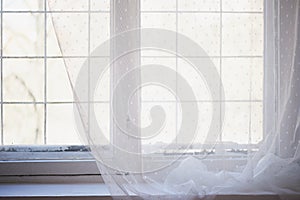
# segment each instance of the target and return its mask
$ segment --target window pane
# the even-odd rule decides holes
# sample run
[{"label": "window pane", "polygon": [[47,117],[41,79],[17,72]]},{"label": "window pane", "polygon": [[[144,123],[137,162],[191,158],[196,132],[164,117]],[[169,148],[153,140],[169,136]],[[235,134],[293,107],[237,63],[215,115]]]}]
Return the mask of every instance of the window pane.
[{"label": "window pane", "polygon": [[262,70],[263,72],[263,67],[262,58],[224,58],[222,62],[222,82],[224,87],[225,93],[225,100],[241,100],[245,101],[258,100],[262,100],[262,89],[263,75]]},{"label": "window pane", "polygon": [[47,44],[46,46],[47,50],[47,56],[62,56],[62,53],[60,48],[59,45],[57,37],[54,26],[52,20],[52,14],[47,14],[47,42],[46,40]]},{"label": "window pane", "polygon": [[[88,50],[88,14],[84,13],[52,13],[51,16],[52,16],[52,20],[56,21],[56,32],[57,36],[61,38],[61,43],[60,44],[63,50],[63,52],[62,52],[64,56],[87,56]],[[70,31],[72,30],[78,30],[76,31]]]},{"label": "window pane", "polygon": [[[178,76],[180,76],[186,81],[193,91],[194,95],[195,95],[195,99],[190,99],[182,95],[184,101],[205,100],[207,101],[212,100],[211,96],[211,92],[215,94],[220,92],[219,87],[219,81],[216,81],[216,86],[215,84],[216,91],[210,91],[206,82],[206,78],[207,79],[212,77],[206,77],[199,71],[198,70],[198,66],[192,66],[188,61],[196,61],[207,67],[215,67],[215,70],[219,72],[220,61],[221,60],[216,58],[212,59],[208,58],[189,58],[187,62],[185,59],[178,59]],[[184,85],[183,84],[179,79],[178,81],[178,93],[185,92],[180,90],[180,86]]]},{"label": "window pane", "polygon": [[263,103],[261,102],[252,102],[251,105],[251,143],[256,144],[257,144],[262,141],[263,137]]},{"label": "window pane", "polygon": [[44,14],[28,13],[3,13],[3,56],[42,56],[44,53],[43,48],[44,50]]},{"label": "window pane", "polygon": [[110,11],[110,2],[112,1],[108,0],[90,0],[91,2],[91,10],[96,11]]},{"label": "window pane", "polygon": [[186,11],[219,11],[220,9],[220,0],[178,0],[178,6],[179,10]]},{"label": "window pane", "polygon": [[110,71],[111,71],[107,65],[108,62],[109,64],[109,58],[91,58],[90,63],[90,74],[91,72],[90,79],[90,83],[92,82],[93,78],[93,74],[95,74],[100,70],[98,70],[100,65],[101,67],[101,69],[106,66],[108,67],[104,69],[107,69],[101,74],[100,75],[96,81],[96,87],[93,95],[91,101],[109,101],[110,99],[110,86],[110,78],[111,76]]},{"label": "window pane", "polygon": [[222,46],[222,54],[225,56],[263,56],[263,14],[250,14],[238,13],[232,14],[223,13]]},{"label": "window pane", "polygon": [[[47,100],[51,102],[52,101],[58,102],[73,101],[79,101],[73,98],[73,92],[70,81],[72,81],[73,86],[74,85],[80,69],[83,64],[85,60],[86,59],[78,58],[69,58],[64,60],[60,58],[48,58],[47,61]],[[72,66],[72,70],[69,70],[68,74],[66,68],[65,63],[71,64]],[[87,101],[87,97],[86,99],[80,99],[80,101]],[[87,77],[87,71],[84,75],[83,73],[82,76],[86,75]]]},{"label": "window pane", "polygon": [[[178,16],[178,32],[188,37],[195,42],[210,56],[215,56],[220,54],[220,14],[212,13],[180,13]],[[178,43],[180,49],[180,39]],[[200,56],[198,55],[188,55],[191,56]]]},{"label": "window pane", "polygon": [[82,141],[77,131],[77,129],[74,118],[73,109],[73,104],[49,104],[47,107],[47,144],[58,145],[77,145],[82,144]]},{"label": "window pane", "polygon": [[[53,1],[49,1],[49,5],[52,11],[83,11],[83,10],[87,11],[88,9],[88,0],[75,0],[77,1],[71,0],[62,0],[64,1],[59,0],[55,0]],[[49,11],[49,8],[48,9]],[[62,9],[63,8],[65,9]]]},{"label": "window pane", "polygon": [[251,59],[243,58],[227,58],[222,60],[222,82],[224,87],[225,93],[225,100],[250,100],[250,77]]},{"label": "window pane", "polygon": [[[143,101],[175,101],[176,97],[167,89],[169,88],[163,88],[163,87],[159,85],[154,85],[153,84],[146,86],[142,87],[142,92],[141,97]],[[151,65],[161,65],[165,67],[169,68],[174,71],[174,76],[169,78],[173,79],[172,83],[171,81],[172,86],[169,87],[176,88],[176,73],[175,75],[176,67],[176,59],[174,58],[165,58],[145,57],[141,59],[141,64],[144,65],[149,65],[148,69],[152,67]],[[142,75],[141,80],[146,79],[147,74],[142,73]],[[144,66],[144,69],[146,69],[146,66]]]},{"label": "window pane", "polygon": [[162,0],[164,1],[158,0],[142,0],[141,3],[141,11],[171,11],[176,9],[176,0]]},{"label": "window pane", "polygon": [[262,58],[260,59],[253,59],[253,61],[251,64],[251,96],[252,100],[263,100],[263,91],[264,73],[264,67],[263,60]]},{"label": "window pane", "polygon": [[31,102],[42,102],[44,99],[44,66],[43,59],[3,59],[3,100],[8,102],[12,101]]},{"label": "window pane", "polygon": [[66,72],[66,68],[65,68],[63,59],[47,59],[47,86],[48,84],[47,91],[47,100],[50,101],[73,101],[73,92],[68,78],[68,74]]},{"label": "window pane", "polygon": [[92,13],[91,15],[90,28],[91,26],[90,33],[90,40],[91,38],[90,44],[91,52],[97,48],[100,45],[108,40],[109,40],[110,32],[110,18],[109,20],[110,14],[108,13]]},{"label": "window pane", "polygon": [[141,16],[141,27],[144,28],[159,28],[171,30],[176,31],[176,14],[170,13],[142,13]]},{"label": "window pane", "polygon": [[222,0],[222,7],[223,11],[263,11],[263,6],[264,0]]},{"label": "window pane", "polygon": [[[145,137],[142,141],[143,145],[151,144],[162,145],[167,145],[171,143],[176,140],[176,103],[164,102],[143,102],[142,104],[141,117],[141,124],[142,128],[150,125],[151,123],[154,119],[151,119],[151,115],[150,114],[151,108],[157,105],[161,106],[165,112],[166,116],[166,120],[163,128],[156,133],[151,134],[152,137],[147,137],[146,139],[146,133],[142,131],[141,136]],[[156,151],[155,146],[151,148],[155,148],[153,149],[147,149],[147,146],[143,146],[144,149],[145,153],[150,151]]]},{"label": "window pane", "polygon": [[[110,140],[111,135],[110,134],[110,104],[108,103],[96,103],[91,105],[94,106],[94,110],[98,125],[104,137],[104,139],[100,138],[95,139],[95,141],[100,142],[101,145],[107,145]],[[91,128],[92,134],[90,135],[94,136],[95,134],[98,138],[100,135],[101,134],[97,134],[96,130],[93,129],[94,127]]]},{"label": "window pane", "polygon": [[[217,104],[216,103],[208,102],[199,102],[197,103],[198,109],[198,115],[197,130],[194,135],[194,140],[189,142],[196,144],[203,144],[206,140],[210,126],[212,122],[212,114],[213,106]],[[182,117],[181,104],[191,104],[188,102],[178,103],[178,114],[177,112],[178,117],[178,121],[177,130],[179,131],[182,125]],[[181,143],[180,139],[178,139],[177,143]],[[214,124],[217,125],[220,123],[218,122]]]},{"label": "window pane", "polygon": [[226,102],[225,105],[225,115],[223,127],[222,137],[222,141],[227,142],[232,142],[242,144],[248,144],[249,138],[249,129],[250,115],[249,102]]},{"label": "window pane", "polygon": [[109,40],[110,34],[110,13],[92,13],[90,16],[90,48],[91,52],[104,42],[108,40]]},{"label": "window pane", "polygon": [[4,145],[16,145],[25,144],[30,145],[39,144],[43,144],[44,135],[44,125],[43,127],[44,119],[44,106],[39,104],[14,104],[10,105],[6,104],[3,107],[3,133]]},{"label": "window pane", "polygon": [[3,10],[8,11],[40,11],[44,10],[44,1],[42,0],[3,0]]},{"label": "window pane", "polygon": [[[144,28],[152,28],[165,29],[173,31],[176,31],[176,14],[174,13],[141,13],[141,27]],[[142,50],[141,54],[143,55],[141,56],[174,56],[162,50],[153,51],[149,50]],[[176,41],[174,37],[174,41],[173,43],[175,48]],[[143,40],[143,38],[140,39]]]}]

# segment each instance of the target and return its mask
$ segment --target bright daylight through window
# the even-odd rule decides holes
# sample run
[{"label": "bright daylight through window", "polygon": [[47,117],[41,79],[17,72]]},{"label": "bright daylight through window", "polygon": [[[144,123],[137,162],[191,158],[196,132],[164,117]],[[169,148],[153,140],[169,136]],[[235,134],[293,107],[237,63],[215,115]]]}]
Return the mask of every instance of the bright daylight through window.
[{"label": "bright daylight through window", "polygon": [[[107,195],[117,199],[165,199],[232,198],[270,198],[279,199],[286,196],[297,199],[300,189],[300,103],[299,99],[300,83],[300,34],[300,0],[1,0],[0,27],[0,133],[1,137],[0,152],[0,194],[24,195],[15,188],[29,186],[40,195],[43,188],[47,197],[57,193],[48,191],[48,184],[69,186],[65,189],[72,190],[70,195],[96,194],[100,196]],[[70,194],[58,188],[64,197]]]},{"label": "bright daylight through window", "polygon": [[[82,142],[77,132],[73,112],[74,99],[68,75],[65,68],[66,63],[72,63],[72,76],[76,77],[80,68],[85,61],[88,54],[96,49],[100,44],[109,39],[111,32],[111,6],[109,1],[102,1],[90,0],[90,6],[86,0],[75,1],[71,6],[62,11],[60,4],[66,4],[70,1],[56,3],[49,7],[47,2],[39,1],[3,0],[1,34],[3,53],[2,51],[1,118],[1,131],[2,145],[80,145]],[[185,59],[167,52],[150,50],[141,52],[141,65],[156,64],[164,65],[174,70],[189,82],[192,87],[196,99],[181,99],[182,104],[197,102],[199,110],[199,121],[196,136],[193,142],[195,150],[198,144],[204,143],[212,118],[212,110],[213,104],[221,104],[226,110],[224,118],[223,129],[217,140],[232,149],[246,149],[245,144],[257,144],[263,139],[263,80],[264,76],[263,57],[263,44],[264,24],[263,1],[242,1],[222,0],[202,1],[170,0],[166,1],[142,0],[140,7],[140,27],[145,28],[158,28],[170,30],[189,37],[204,49],[206,56],[190,56],[192,60],[204,61],[211,59],[219,74],[224,88],[224,99],[212,100],[205,81]],[[181,107],[176,96],[166,89],[157,85],[149,85],[142,88],[141,97],[141,126],[146,126],[151,123],[150,110],[154,105],[160,105],[166,111],[166,121],[161,133],[143,142],[144,148],[171,143],[180,144],[184,143],[176,134],[181,125]],[[109,104],[111,95],[110,79],[112,75],[108,70],[100,82],[94,96],[96,116],[100,127],[110,141],[110,108]],[[70,41],[76,43],[80,49],[66,49],[63,55],[60,48]],[[80,28],[79,32],[71,32],[64,35],[58,31],[66,29],[74,30]],[[174,82],[178,88],[180,82],[175,75]],[[177,49],[181,42],[177,39],[174,43]],[[109,54],[107,58],[101,57],[94,60],[109,59]],[[62,21],[54,26],[53,21]]]}]

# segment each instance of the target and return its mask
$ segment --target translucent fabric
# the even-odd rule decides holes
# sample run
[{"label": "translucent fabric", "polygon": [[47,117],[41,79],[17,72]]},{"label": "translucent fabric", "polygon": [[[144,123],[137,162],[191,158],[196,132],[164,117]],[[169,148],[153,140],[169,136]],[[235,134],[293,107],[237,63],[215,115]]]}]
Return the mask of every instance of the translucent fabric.
[{"label": "translucent fabric", "polygon": [[[65,58],[65,65],[76,104],[74,112],[78,130],[84,142],[90,146],[102,176],[109,188],[113,197],[117,199],[137,198],[146,199],[182,199],[212,197],[221,194],[300,194],[300,188],[300,75],[300,11],[300,0],[266,0],[264,11],[264,100],[264,127],[263,140],[255,146],[251,141],[251,137],[247,138],[248,144],[237,150],[240,154],[228,154],[228,147],[221,140],[224,113],[228,112],[223,101],[226,96],[227,85],[223,84],[209,51],[190,38],[176,31],[164,29],[140,29],[141,19],[140,0],[120,1],[114,0],[106,5],[99,3],[97,9],[102,10],[103,14],[95,14],[94,3],[78,5],[71,2],[62,4],[54,0],[49,0],[49,8],[53,10],[86,9],[81,14],[71,13],[60,16],[53,12],[52,19],[61,53]],[[163,62],[141,65],[144,50],[151,54],[155,49],[171,54],[190,63],[202,77],[210,94],[210,102],[214,102],[211,111],[211,124],[203,141],[200,145],[201,153],[192,153],[199,115],[194,111],[200,109],[199,105],[182,99],[196,99],[194,92],[198,88],[193,86],[172,68],[163,67]],[[182,142],[175,146],[175,139],[171,139],[165,144],[169,137],[160,139],[161,145],[153,145],[148,149],[144,147],[144,141],[155,136],[168,122],[166,118],[173,114],[165,107],[150,104],[150,123],[141,127],[142,118],[141,111],[141,88],[152,84],[160,86],[170,91],[176,98],[176,102],[181,108],[181,124],[174,124],[176,139]],[[109,74],[107,84],[109,95],[94,100],[97,93],[105,90],[105,87],[98,87],[105,74]],[[87,57],[79,70],[73,66],[78,66],[77,61],[70,58],[77,55]],[[205,60],[189,59],[196,56],[211,58]],[[108,133],[104,133],[103,127],[108,121]],[[96,105],[103,106],[102,112]],[[107,110],[108,115],[104,115],[103,109]],[[256,49],[254,43],[250,48]],[[163,98],[158,91],[156,95]],[[100,22],[93,24],[93,20]]]}]

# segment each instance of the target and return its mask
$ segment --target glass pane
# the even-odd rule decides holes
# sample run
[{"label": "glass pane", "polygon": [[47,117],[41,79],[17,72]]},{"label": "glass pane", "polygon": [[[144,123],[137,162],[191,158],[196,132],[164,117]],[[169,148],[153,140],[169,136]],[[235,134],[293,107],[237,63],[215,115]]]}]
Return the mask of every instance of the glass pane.
[{"label": "glass pane", "polygon": [[[143,86],[142,89],[141,97],[143,101],[175,101],[176,97],[168,89],[163,87],[159,85],[155,85],[151,85]],[[145,66],[143,67],[144,69],[148,67],[148,69],[151,68],[151,65],[161,65],[165,67],[169,68],[174,71],[174,76],[169,78],[173,79],[173,81],[171,81],[172,85],[171,88],[176,88],[176,73],[175,75],[176,69],[176,59],[174,58],[151,58],[149,57],[145,58],[145,57],[141,59],[141,64],[144,65],[148,65],[150,66]],[[142,73],[142,75],[141,80],[146,79],[147,74]]]},{"label": "glass pane", "polygon": [[251,59],[252,63],[251,64],[251,96],[252,100],[263,100],[263,91],[264,73],[264,69],[263,58],[258,58],[256,59]]},{"label": "glass pane", "polygon": [[3,107],[3,131],[4,145],[29,144],[27,145],[39,144],[43,144],[44,135],[44,128],[43,124],[44,120],[44,105],[34,104],[14,104],[10,105],[6,104]]},{"label": "glass pane", "polygon": [[[94,141],[98,141],[102,143],[100,144],[106,145],[110,140],[110,104],[108,103],[96,103],[91,105],[95,106],[91,109],[94,109],[95,115],[97,121],[97,125],[98,125],[105,138],[105,140],[101,139],[97,139]],[[96,136],[100,136],[97,133],[92,131],[96,131],[91,128],[92,133],[95,133],[96,133]],[[95,134],[91,134],[93,135]]]},{"label": "glass pane", "polygon": [[[70,81],[71,79],[73,85],[74,84],[78,75],[79,71],[85,60],[86,59],[75,58],[71,58],[63,60],[64,59],[56,58],[48,58],[47,61],[47,99],[50,103],[52,101],[56,102],[75,101],[73,98],[73,93]],[[69,70],[69,75],[65,67],[65,62],[68,63],[72,63],[72,70]],[[80,100],[83,101],[85,100]]]},{"label": "glass pane", "polygon": [[176,0],[143,0],[141,2],[141,11],[172,11],[176,10]]},{"label": "glass pane", "polygon": [[[225,92],[225,100],[262,100],[263,96],[263,65],[261,58],[224,58],[222,62],[222,81]],[[251,94],[249,93],[251,88]]]},{"label": "glass pane", "polygon": [[225,93],[225,100],[250,100],[250,75],[251,63],[251,59],[245,58],[224,58],[222,62],[222,81]]},{"label": "glass pane", "polygon": [[91,0],[91,10],[94,11],[109,11],[110,9],[110,2],[112,1],[108,0]]},{"label": "glass pane", "polygon": [[223,11],[261,11],[262,13],[263,9],[263,6],[264,0],[222,0],[222,7]]},{"label": "glass pane", "polygon": [[48,8],[49,11],[51,7],[52,12],[53,11],[87,11],[88,9],[88,1],[90,0],[62,0],[64,1],[59,0],[55,0],[53,1],[49,1],[49,4],[50,8]]},{"label": "glass pane", "polygon": [[52,145],[79,145],[83,143],[77,131],[76,123],[75,122],[74,117],[73,104],[48,104],[47,107],[47,144]]},{"label": "glass pane", "polygon": [[62,52],[64,56],[87,56],[88,50],[88,14],[84,13],[52,13],[52,20],[55,20],[56,22],[57,27],[56,27],[58,31],[55,33],[61,38],[60,42],[61,41],[60,45],[64,47],[64,51]]},{"label": "glass pane", "polygon": [[91,52],[104,42],[108,40],[110,36],[110,14],[108,13],[92,13],[90,16],[90,48]]},{"label": "glass pane", "polygon": [[[150,125],[153,120],[150,114],[151,108],[157,105],[163,107],[161,108],[165,111],[166,117],[165,123],[163,128],[156,133],[153,134],[152,137],[142,139],[142,144],[144,144],[143,149],[145,152],[154,151],[156,150],[155,144],[158,145],[167,145],[175,141],[176,141],[176,103],[164,102],[143,102],[142,104],[141,117],[141,126],[144,127]],[[147,144],[154,144],[154,146],[148,147]],[[145,135],[142,130],[142,137],[147,135]],[[147,149],[147,147],[149,148],[151,149]]]},{"label": "glass pane", "polygon": [[226,144],[226,142],[230,142],[242,144],[248,144],[249,138],[249,125],[250,115],[249,102],[226,102],[225,105],[225,116],[223,126],[222,139]]},{"label": "glass pane", "polygon": [[40,11],[44,10],[44,1],[42,0],[3,0],[3,10],[6,11]]},{"label": "glass pane", "polygon": [[220,0],[178,0],[178,9],[184,11],[219,11],[220,9]]},{"label": "glass pane", "polygon": [[43,59],[3,59],[3,100],[8,102],[13,101],[39,102],[44,101],[44,63]]},{"label": "glass pane", "polygon": [[222,44],[222,55],[227,56],[262,56],[263,54],[263,14],[249,14],[241,13],[229,14],[225,13],[223,16]]},{"label": "glass pane", "polygon": [[[93,101],[109,101],[110,99],[110,75],[111,77],[109,66],[98,78],[96,84],[96,88],[94,92],[94,94],[92,94],[94,99],[90,99]],[[91,62],[91,70],[90,68],[91,76],[91,82],[89,83],[92,83],[93,74],[97,73],[98,66],[101,65],[101,67],[107,63],[109,63],[109,58],[92,58],[90,64]]]},{"label": "glass pane", "polygon": [[144,28],[159,28],[171,30],[176,31],[176,14],[172,13],[142,13],[141,16],[141,27]]},{"label": "glass pane", "polygon": [[[88,61],[84,58],[76,58],[72,57],[70,58],[65,58],[64,60],[65,64],[64,67],[69,67],[68,71],[69,85],[71,85],[71,83],[74,87],[76,82],[79,76],[85,78],[85,77],[88,78],[88,69],[82,67],[85,62]],[[80,99],[78,98],[73,100],[80,101],[88,101],[88,84],[87,84],[83,86],[87,88],[80,88],[82,89],[81,92]],[[79,74],[80,72],[80,76]],[[86,79],[85,81],[87,81]]]},{"label": "glass pane", "polygon": [[[178,32],[188,37],[195,42],[197,42],[204,51],[210,56],[214,55],[215,56],[220,54],[220,14],[214,13],[182,13],[178,15]],[[180,39],[178,43],[180,49]],[[198,54],[194,56],[199,56]],[[189,55],[192,56],[194,55]]]},{"label": "glass pane", "polygon": [[52,18],[52,14],[47,14],[47,47],[46,45],[47,51],[47,56],[62,56],[62,53],[60,48],[59,45],[55,30],[54,26],[53,25]]},{"label": "glass pane", "polygon": [[[152,28],[165,29],[173,31],[176,31],[176,14],[174,13],[141,13],[141,28]],[[141,54],[143,55],[141,56],[175,56],[171,54],[161,50],[146,50],[142,50]],[[174,37],[174,46],[175,48],[176,41]],[[141,38],[142,40],[144,39],[142,38]]]},{"label": "glass pane", "polygon": [[[197,129],[193,136],[195,136],[193,141],[189,141],[193,144],[203,144],[205,141],[207,137],[210,126],[212,122],[212,106],[215,104],[211,102],[199,102],[197,103],[198,109],[198,114]],[[178,123],[177,127],[178,131],[180,130],[182,123],[182,119],[181,103],[179,103],[178,106]],[[185,102],[183,103],[182,104],[189,104],[191,103]],[[180,139],[179,141],[178,139],[177,143],[181,143]],[[184,131],[188,131],[190,130],[186,130]]]},{"label": "glass pane", "polygon": [[44,53],[44,14],[28,13],[3,13],[3,56],[42,56]]},{"label": "glass pane", "polygon": [[[206,82],[206,78],[207,79],[211,77],[206,77],[195,67],[191,65],[188,61],[197,61],[204,65],[207,65],[208,67],[212,67],[214,66],[210,66],[211,62],[212,62],[217,71],[219,72],[219,66],[220,66],[219,62],[220,59],[198,58],[189,58],[187,61],[182,59],[178,59],[178,76],[181,76],[187,83],[193,91],[194,95],[195,95],[195,99],[190,99],[182,95],[185,101],[204,100],[212,100],[211,96],[211,92],[215,93],[219,93],[219,82],[216,82],[217,85],[215,85],[216,90],[214,91],[210,91]],[[180,86],[184,84],[180,82],[182,81],[178,81],[178,93],[182,92],[186,92],[180,90]]]},{"label": "glass pane", "polygon": [[263,140],[263,103],[261,102],[252,102],[251,105],[251,143],[257,144],[258,143]]},{"label": "glass pane", "polygon": [[65,68],[63,59],[47,59],[47,100],[50,101],[73,101],[73,94],[66,69]]}]

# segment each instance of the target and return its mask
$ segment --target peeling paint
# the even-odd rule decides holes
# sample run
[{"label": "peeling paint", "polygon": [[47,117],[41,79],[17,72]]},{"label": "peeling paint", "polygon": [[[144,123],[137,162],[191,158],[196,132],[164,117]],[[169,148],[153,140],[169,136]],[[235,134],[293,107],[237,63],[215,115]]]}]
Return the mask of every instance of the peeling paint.
[{"label": "peeling paint", "polygon": [[87,146],[81,145],[63,146],[55,146],[49,145],[45,146],[45,145],[32,146],[28,146],[24,145],[25,146],[13,145],[8,145],[4,146],[1,146],[0,151],[1,152],[90,152],[90,148]]}]

